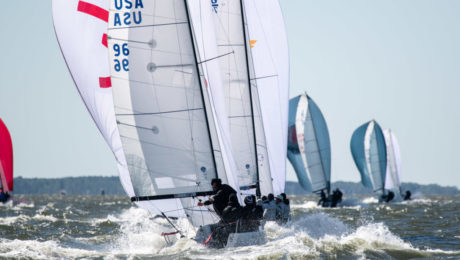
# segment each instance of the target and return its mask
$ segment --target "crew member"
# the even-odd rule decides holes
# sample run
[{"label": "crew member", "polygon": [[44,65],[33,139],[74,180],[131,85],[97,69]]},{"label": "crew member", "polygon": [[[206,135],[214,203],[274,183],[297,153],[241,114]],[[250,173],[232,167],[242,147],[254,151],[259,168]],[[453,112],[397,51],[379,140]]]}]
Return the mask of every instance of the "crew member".
[{"label": "crew member", "polygon": [[255,203],[256,199],[254,195],[250,195],[250,196],[245,197],[244,201],[245,205],[242,210],[240,227],[240,231],[243,232],[251,232],[258,231],[260,225],[260,221],[263,217],[263,208]]},{"label": "crew member", "polygon": [[276,222],[281,225],[286,223],[288,221],[289,215],[288,211],[287,206],[283,201],[283,197],[280,195],[278,195],[275,200],[276,206]]},{"label": "crew member", "polygon": [[208,200],[203,203],[199,202],[198,206],[208,205],[213,204],[214,209],[217,215],[222,218],[223,211],[226,206],[228,205],[229,199],[231,194],[235,194],[235,198],[236,196],[236,192],[233,188],[226,184],[222,184],[222,183],[221,179],[215,178],[216,179],[212,179],[211,183],[213,190],[214,194],[213,198]]},{"label": "crew member", "polygon": [[271,192],[269,195],[268,193],[268,199],[266,204],[265,202],[263,206],[264,208],[264,213],[263,218],[268,221],[272,221],[276,220],[276,204],[274,200],[274,196]]},{"label": "crew member", "polygon": [[391,191],[389,191],[388,194],[385,194],[381,196],[381,199],[386,202],[388,203],[390,201],[394,198],[394,193]]},{"label": "crew member", "polygon": [[336,190],[335,189],[332,195],[331,203],[331,207],[336,207],[338,203],[342,202],[342,198],[343,194],[337,187]]},{"label": "crew member", "polygon": [[411,192],[408,190],[407,190],[405,195],[404,200],[411,200]]},{"label": "crew member", "polygon": [[4,192],[3,189],[4,188],[1,188],[0,197],[0,202],[5,203],[7,202],[10,196],[8,192]]},{"label": "crew member", "polygon": [[282,196],[284,205],[285,206],[284,215],[282,216],[286,221],[287,222],[290,218],[290,202],[285,193],[281,193],[280,195]]},{"label": "crew member", "polygon": [[320,196],[320,200],[319,200],[317,205],[319,206],[321,205],[323,207],[327,207],[329,206],[329,202],[330,198],[326,197],[326,195],[324,191],[325,190],[321,190]]}]

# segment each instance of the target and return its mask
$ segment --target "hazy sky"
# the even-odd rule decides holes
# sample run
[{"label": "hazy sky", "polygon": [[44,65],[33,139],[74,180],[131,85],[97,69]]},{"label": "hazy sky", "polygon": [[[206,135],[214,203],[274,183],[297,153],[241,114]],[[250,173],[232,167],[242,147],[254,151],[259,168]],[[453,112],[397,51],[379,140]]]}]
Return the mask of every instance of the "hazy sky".
[{"label": "hazy sky", "polygon": [[[331,1],[281,0],[289,39],[291,72],[291,98],[306,90],[321,109],[329,126],[332,148],[332,180],[359,181],[360,177],[351,157],[349,143],[353,130],[365,122],[374,119],[384,128],[391,128],[397,136],[401,147],[404,182],[435,183],[460,187],[460,138],[458,133],[460,125],[460,1],[431,0]],[[28,0],[24,1],[5,1],[2,5],[0,36],[0,115],[10,130],[13,139],[15,176],[52,178],[68,176],[99,175],[111,176],[117,174],[114,158],[94,124],[80,98],[61,55],[52,26],[50,0]],[[288,166],[288,179],[294,179],[292,167]]]}]

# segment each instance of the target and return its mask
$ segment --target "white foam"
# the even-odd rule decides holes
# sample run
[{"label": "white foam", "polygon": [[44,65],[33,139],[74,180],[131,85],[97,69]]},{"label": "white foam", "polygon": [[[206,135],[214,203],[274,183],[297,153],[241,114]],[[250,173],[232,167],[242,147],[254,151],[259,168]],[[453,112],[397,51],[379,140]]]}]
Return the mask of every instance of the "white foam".
[{"label": "white foam", "polygon": [[120,234],[109,250],[111,253],[120,254],[136,255],[139,254],[156,254],[166,247],[165,239],[161,235],[161,233],[175,231],[164,218],[152,218],[148,212],[142,209],[135,207],[133,207],[116,216],[110,216],[108,217],[111,221],[120,223]]},{"label": "white foam", "polygon": [[297,204],[291,205],[291,209],[312,209],[321,208],[321,206],[319,206],[318,207],[317,202],[311,201],[307,201],[302,204]]},{"label": "white foam", "polygon": [[0,248],[1,256],[7,258],[49,259],[52,258],[58,259],[62,258],[69,259],[75,258],[96,257],[98,256],[101,257],[105,254],[86,250],[72,248],[68,248],[60,247],[58,243],[54,241],[47,241],[43,242],[31,240],[14,240],[0,239]]},{"label": "white foam", "polygon": [[32,219],[37,220],[48,221],[55,222],[59,220],[55,217],[50,215],[45,215],[37,214],[33,216]]},{"label": "white foam", "polygon": [[26,215],[20,214],[22,215],[10,217],[4,217],[0,218],[0,224],[6,225],[10,225],[17,222],[24,222],[30,219],[30,217]]},{"label": "white foam", "polygon": [[378,199],[374,197],[370,197],[363,199],[363,200],[362,202],[366,204],[378,203]]}]

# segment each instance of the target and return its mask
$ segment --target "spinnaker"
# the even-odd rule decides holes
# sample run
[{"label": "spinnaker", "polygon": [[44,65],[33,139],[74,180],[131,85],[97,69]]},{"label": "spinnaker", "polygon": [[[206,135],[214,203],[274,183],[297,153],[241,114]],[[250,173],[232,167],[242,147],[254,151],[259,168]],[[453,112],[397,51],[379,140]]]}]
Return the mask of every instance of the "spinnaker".
[{"label": "spinnaker", "polygon": [[384,195],[384,184],[386,176],[387,156],[385,141],[382,130],[378,123],[374,119],[364,124],[355,130],[352,136],[350,146],[354,161],[361,175],[362,184],[366,187],[371,188],[374,192],[378,192]]}]

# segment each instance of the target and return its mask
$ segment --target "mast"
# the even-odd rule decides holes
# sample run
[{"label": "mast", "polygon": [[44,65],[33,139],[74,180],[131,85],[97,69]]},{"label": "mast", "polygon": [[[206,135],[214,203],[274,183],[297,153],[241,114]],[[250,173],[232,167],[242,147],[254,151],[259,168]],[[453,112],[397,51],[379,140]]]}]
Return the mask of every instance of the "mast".
[{"label": "mast", "polygon": [[260,180],[259,171],[258,154],[256,136],[254,117],[253,101],[252,94],[252,88],[250,76],[249,63],[249,59],[247,46],[247,42],[245,20],[245,15],[242,0],[240,0],[241,16],[242,20],[243,36],[246,61],[246,65],[247,76],[249,95],[250,99],[251,115],[253,129],[254,149],[256,161],[256,173],[257,177],[256,188],[256,195],[259,199],[261,195],[260,186]]}]

